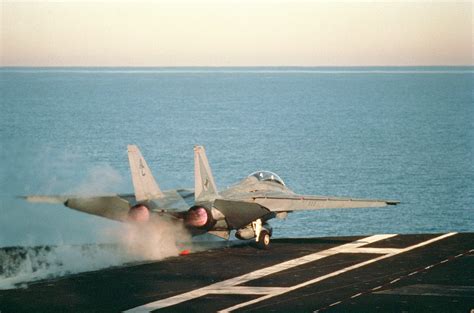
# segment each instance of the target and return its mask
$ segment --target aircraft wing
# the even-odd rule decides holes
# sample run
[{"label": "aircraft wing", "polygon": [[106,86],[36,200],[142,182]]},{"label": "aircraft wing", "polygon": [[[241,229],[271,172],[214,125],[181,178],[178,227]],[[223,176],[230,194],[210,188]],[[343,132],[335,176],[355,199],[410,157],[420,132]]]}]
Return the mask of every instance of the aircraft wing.
[{"label": "aircraft wing", "polygon": [[[137,204],[138,202],[133,194],[111,194],[113,195],[95,196],[61,195],[57,196],[37,195],[20,196],[29,202],[41,203],[62,204],[70,208],[86,213],[99,216],[118,221],[127,221],[130,208]],[[186,211],[189,207],[188,200],[194,196],[194,193],[188,190],[181,189],[179,190],[173,190],[165,191],[163,195],[160,199],[139,202],[146,205],[152,213],[167,214],[173,214]]]},{"label": "aircraft wing", "polygon": [[257,203],[273,212],[287,212],[299,210],[335,209],[336,208],[359,208],[382,207],[388,205],[395,205],[399,203],[399,201],[372,199],[357,199],[347,198],[331,197],[307,195],[275,195],[271,195],[257,196],[253,197],[255,203]]},{"label": "aircraft wing", "polygon": [[99,216],[118,221],[126,221],[130,207],[130,202],[118,195],[85,197],[73,196],[51,196],[31,195],[23,197],[29,202],[43,203],[62,204],[70,208],[90,214]]},{"label": "aircraft wing", "polygon": [[128,221],[130,209],[137,204],[142,204],[152,213],[165,214],[169,213],[171,215],[187,210],[190,206],[189,201],[194,200],[194,191],[182,189],[175,190],[161,191],[138,147],[134,145],[128,145],[128,155],[134,189],[134,194],[115,194],[103,196],[81,196],[67,195],[53,196],[35,195],[23,196],[28,202],[62,204],[70,208],[83,212],[119,221]]}]

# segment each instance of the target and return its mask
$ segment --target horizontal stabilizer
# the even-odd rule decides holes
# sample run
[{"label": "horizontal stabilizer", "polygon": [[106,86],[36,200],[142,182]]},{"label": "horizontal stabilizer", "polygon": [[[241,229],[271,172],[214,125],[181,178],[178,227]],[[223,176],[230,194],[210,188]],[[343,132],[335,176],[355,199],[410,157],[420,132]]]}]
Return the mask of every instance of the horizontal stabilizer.
[{"label": "horizontal stabilizer", "polygon": [[140,151],[136,145],[128,145],[128,155],[130,166],[135,195],[137,201],[143,201],[161,198],[163,195],[150,170],[147,164]]}]

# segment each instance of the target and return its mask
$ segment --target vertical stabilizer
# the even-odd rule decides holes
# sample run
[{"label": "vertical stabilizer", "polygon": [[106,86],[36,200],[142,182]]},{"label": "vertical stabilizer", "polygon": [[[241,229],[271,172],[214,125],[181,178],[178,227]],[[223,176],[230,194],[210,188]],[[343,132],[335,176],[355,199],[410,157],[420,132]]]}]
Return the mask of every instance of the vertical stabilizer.
[{"label": "vertical stabilizer", "polygon": [[155,199],[162,197],[163,195],[150,170],[140,151],[136,145],[128,145],[128,155],[130,166],[135,195],[137,201],[141,201]]},{"label": "vertical stabilizer", "polygon": [[203,146],[195,146],[194,149],[195,178],[195,197],[196,201],[202,201],[211,200],[215,199],[218,195],[217,189],[214,180],[206,155],[205,150]]}]

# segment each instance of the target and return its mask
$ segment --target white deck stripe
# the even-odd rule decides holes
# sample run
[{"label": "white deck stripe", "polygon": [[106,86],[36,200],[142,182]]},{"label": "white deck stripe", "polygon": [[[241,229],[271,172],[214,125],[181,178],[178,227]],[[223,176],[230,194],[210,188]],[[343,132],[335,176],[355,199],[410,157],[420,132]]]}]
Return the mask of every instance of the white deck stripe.
[{"label": "white deck stripe", "polygon": [[231,287],[222,288],[216,289],[210,289],[209,288],[208,293],[213,294],[262,294],[264,295],[276,292],[280,292],[285,290],[288,288],[284,287],[264,287],[242,286],[233,286]]},{"label": "white deck stripe", "polygon": [[[323,280],[346,272],[378,261],[387,258],[391,257],[397,254],[409,251],[417,248],[423,246],[430,244],[434,242],[456,234],[457,233],[453,232],[436,237],[424,242],[405,248],[401,249],[396,253],[384,255],[364,262],[359,263],[354,265],[337,271],[314,279],[308,281],[294,286],[286,288],[289,290],[283,292],[283,293],[287,292],[291,291],[310,285]],[[281,295],[282,293],[273,293],[259,298],[230,307],[219,312],[229,312],[237,309],[243,307],[271,298],[275,296]]]},{"label": "white deck stripe", "polygon": [[383,235],[376,235],[368,237],[346,244],[322,251],[318,252],[295,259],[280,263],[270,267],[265,268],[231,279],[216,284],[226,286],[233,286],[238,285],[272,274],[294,267],[298,266],[324,258],[330,256],[340,253],[349,253],[355,249],[368,244],[378,241],[396,236],[396,234],[387,234]]},{"label": "white deck stripe", "polygon": [[209,290],[214,290],[227,287],[231,287],[272,274],[297,266],[301,265],[343,252],[347,252],[365,245],[378,241],[396,236],[396,234],[385,234],[383,235],[376,235],[368,237],[346,244],[329,249],[321,251],[295,259],[284,262],[265,268],[223,281],[198,289],[172,297],[153,302],[125,311],[130,313],[147,312],[161,308],[170,306],[199,297],[209,293]]},{"label": "white deck stripe", "polygon": [[439,236],[427,241],[402,249],[389,249],[390,252],[381,256],[328,274],[290,287],[280,287],[266,288],[266,292],[264,293],[263,287],[250,287],[236,286],[247,282],[294,267],[318,260],[333,255],[340,253],[353,253],[363,246],[378,241],[396,236],[396,234],[376,235],[364,238],[360,240],[315,253],[295,259],[284,262],[246,274],[185,293],[168,298],[159,300],[125,311],[134,313],[143,312],[147,312],[174,305],[215,292],[217,290],[227,290],[227,293],[239,293],[239,289],[244,294],[266,294],[265,296],[233,306],[222,311],[230,311],[256,303],[261,301],[320,281],[343,273],[378,261],[434,242],[456,234],[457,233],[450,233]]},{"label": "white deck stripe", "polygon": [[355,250],[349,251],[346,253],[358,253],[377,254],[389,254],[398,252],[401,249],[393,248],[366,248],[362,247]]}]

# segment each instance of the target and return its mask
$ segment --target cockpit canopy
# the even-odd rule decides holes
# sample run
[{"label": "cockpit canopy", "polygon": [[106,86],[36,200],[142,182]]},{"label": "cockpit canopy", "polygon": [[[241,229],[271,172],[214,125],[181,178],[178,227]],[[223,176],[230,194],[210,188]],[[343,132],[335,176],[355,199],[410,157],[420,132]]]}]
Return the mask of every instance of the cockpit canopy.
[{"label": "cockpit canopy", "polygon": [[257,171],[255,172],[250,174],[249,177],[255,177],[260,181],[269,181],[277,183],[282,185],[285,186],[285,184],[281,178],[276,174],[272,172],[268,171]]}]

